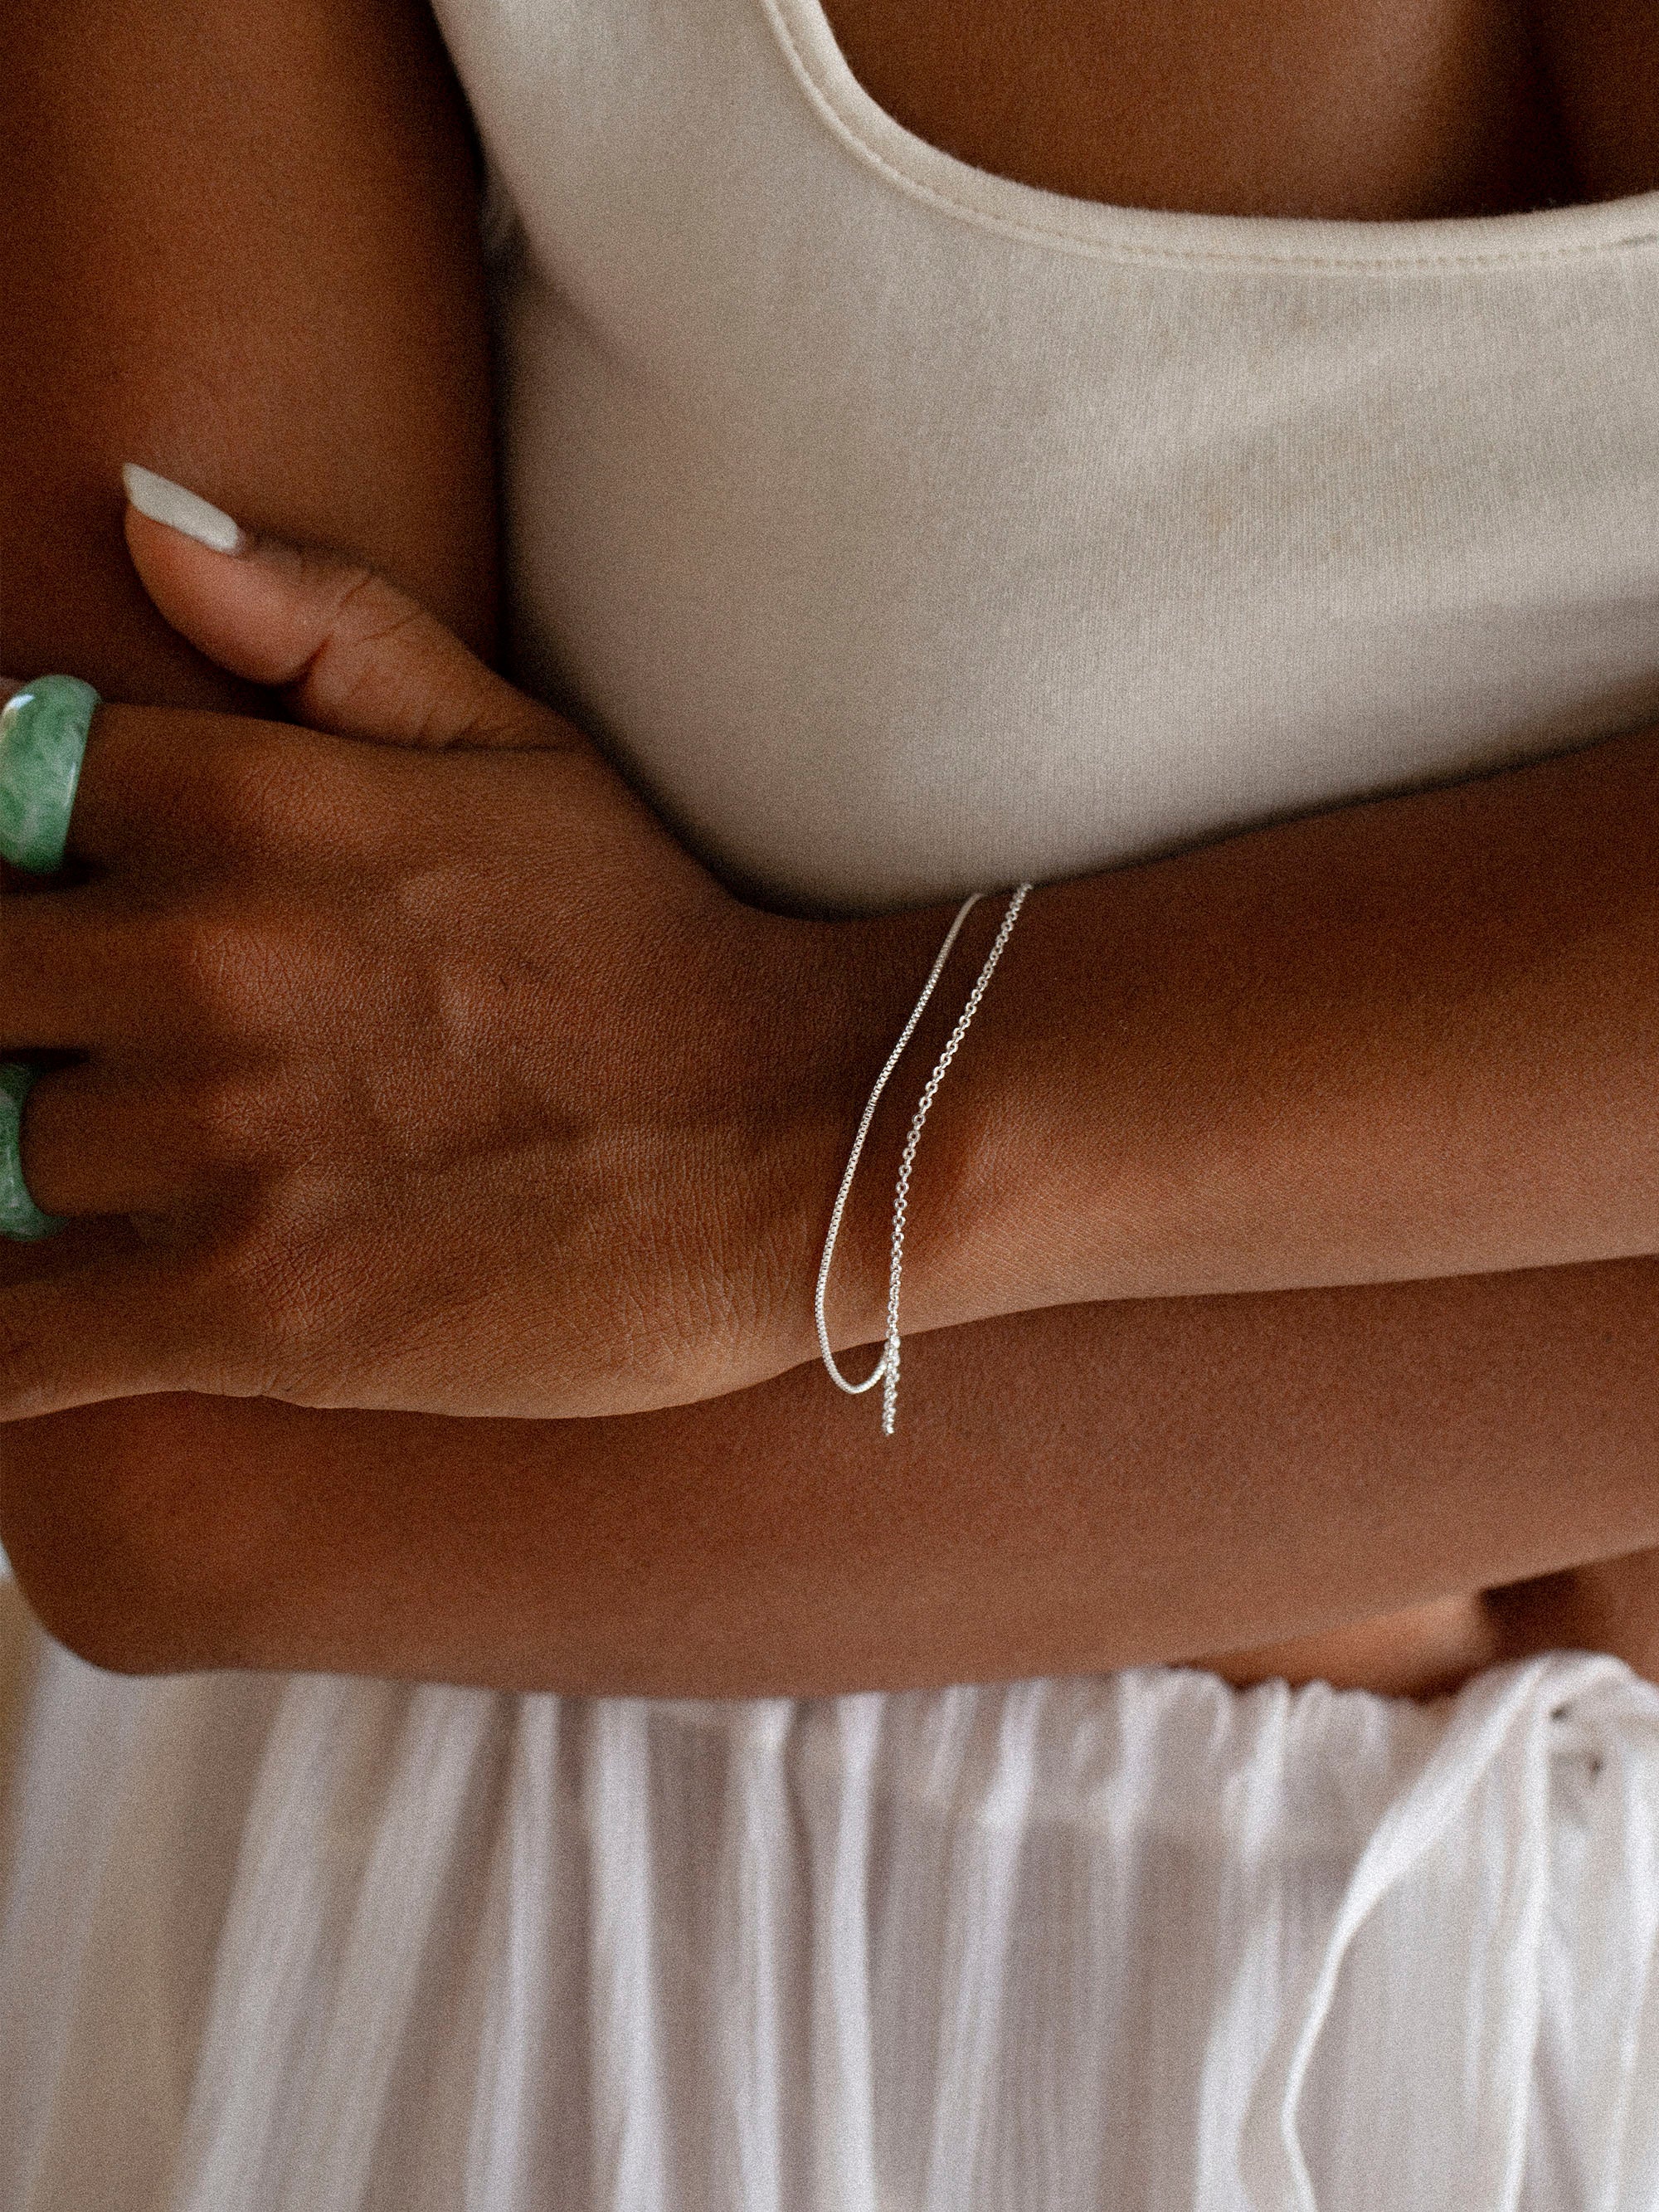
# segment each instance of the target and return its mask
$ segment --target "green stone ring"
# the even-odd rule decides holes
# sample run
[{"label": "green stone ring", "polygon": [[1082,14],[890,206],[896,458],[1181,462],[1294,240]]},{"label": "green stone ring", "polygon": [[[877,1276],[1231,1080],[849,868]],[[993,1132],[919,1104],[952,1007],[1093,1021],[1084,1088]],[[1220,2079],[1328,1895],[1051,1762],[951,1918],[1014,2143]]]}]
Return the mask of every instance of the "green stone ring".
[{"label": "green stone ring", "polygon": [[51,673],[35,679],[14,695],[0,710],[0,854],[22,870],[44,875],[54,872],[63,865],[69,824],[93,714],[100,696],[90,685],[74,677]]},{"label": "green stone ring", "polygon": [[40,1210],[29,1194],[24,1180],[21,1155],[21,1122],[24,1103],[40,1071],[23,1062],[0,1061],[0,1234],[15,1240],[30,1241],[44,1238],[67,1225],[65,1218],[50,1216]]}]

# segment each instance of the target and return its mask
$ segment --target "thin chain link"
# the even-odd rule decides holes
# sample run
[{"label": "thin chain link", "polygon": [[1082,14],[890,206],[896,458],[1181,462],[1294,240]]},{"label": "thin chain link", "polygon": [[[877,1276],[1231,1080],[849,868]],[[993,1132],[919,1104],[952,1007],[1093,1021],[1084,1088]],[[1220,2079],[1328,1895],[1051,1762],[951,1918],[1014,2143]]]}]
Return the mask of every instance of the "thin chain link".
[{"label": "thin chain link", "polygon": [[825,1293],[837,1234],[861,1151],[879,1098],[928,1001],[969,911],[983,894],[975,891],[963,902],[940,948],[924,989],[870,1094],[835,1203],[817,1279],[814,1309],[823,1361],[833,1381],[849,1395],[859,1395],[884,1380],[883,1433],[893,1434],[900,1343],[897,1324],[902,1243],[910,1176],[921,1127],[937,1091],[975,1013],[1023,903],[1032,885],[1027,882],[1018,886],[984,966],[925,1090],[910,1127],[899,1173],[896,1194],[885,1346],[873,1372],[861,1382],[850,1382],[837,1369],[830,1344],[824,1310]]},{"label": "thin chain link", "polygon": [[884,1377],[882,1431],[889,1437],[894,1433],[900,1357],[899,1308],[902,1245],[911,1170],[924,1121],[945,1074],[963,1039],[1031,884],[1018,885],[1006,914],[993,947],[924,1091],[911,1125],[898,1172],[895,1201],[885,1346],[881,1364]]},{"label": "thin chain link", "polygon": [[931,997],[957,937],[969,910],[984,894],[976,891],[963,900],[940,948],[921,995],[898,1040],[876,1081],[866,1104],[836,1200],[820,1266],[815,1302],[816,1319],[823,1362],[834,1382],[849,1395],[860,1395],[883,1377],[884,1361],[862,1382],[854,1383],[842,1376],[836,1364],[828,1335],[824,1308],[826,1289],[838,1230],[862,1148],[880,1096]]}]

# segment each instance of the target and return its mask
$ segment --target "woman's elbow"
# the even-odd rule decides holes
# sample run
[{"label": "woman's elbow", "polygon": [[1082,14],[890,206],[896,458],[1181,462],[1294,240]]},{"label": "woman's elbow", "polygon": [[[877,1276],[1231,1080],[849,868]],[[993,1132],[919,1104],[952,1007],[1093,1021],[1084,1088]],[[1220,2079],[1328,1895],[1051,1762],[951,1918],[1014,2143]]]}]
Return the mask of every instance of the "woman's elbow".
[{"label": "woman's elbow", "polygon": [[83,1661],[106,1671],[137,1675],[191,1671],[233,1663],[234,1626],[251,1573],[249,1516],[240,1509],[230,1402],[167,1395],[108,1401],[0,1427],[0,1539],[25,1598],[47,1632]]}]

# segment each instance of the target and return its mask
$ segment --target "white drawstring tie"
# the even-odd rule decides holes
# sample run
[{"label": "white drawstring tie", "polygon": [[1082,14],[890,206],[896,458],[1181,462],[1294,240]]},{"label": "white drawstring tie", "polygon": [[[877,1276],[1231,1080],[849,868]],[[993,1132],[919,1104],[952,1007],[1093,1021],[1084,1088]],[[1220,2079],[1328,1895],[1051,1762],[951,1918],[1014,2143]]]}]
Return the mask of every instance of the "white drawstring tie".
[{"label": "white drawstring tie", "polygon": [[[1454,1825],[1492,1769],[1506,1765],[1506,1831],[1515,1840],[1493,1941],[1492,1986],[1481,1998],[1488,2041],[1481,2055],[1488,2093],[1481,2103],[1459,2212],[1516,2212],[1523,2177],[1540,2017],[1542,1953],[1551,1877],[1550,1761],[1562,1747],[1551,1728],[1576,1699],[1632,1706],[1650,1726],[1659,1729],[1659,1699],[1622,1662],[1604,1654],[1553,1652],[1486,1671],[1460,1693],[1448,1728],[1424,1768],[1383,1814],[1356,1864],[1322,1950],[1292,1998],[1252,2092],[1240,2148],[1240,2168],[1253,2212],[1321,2212],[1300,2140],[1297,2107],[1346,1957],[1361,1926]],[[1659,2201],[1629,2186],[1632,2172],[1659,2173],[1659,2100],[1638,2092],[1624,2115],[1627,2148],[1613,2152],[1596,2212]],[[1649,1976],[1639,2040],[1650,2067],[1659,2059],[1659,1997]]]}]

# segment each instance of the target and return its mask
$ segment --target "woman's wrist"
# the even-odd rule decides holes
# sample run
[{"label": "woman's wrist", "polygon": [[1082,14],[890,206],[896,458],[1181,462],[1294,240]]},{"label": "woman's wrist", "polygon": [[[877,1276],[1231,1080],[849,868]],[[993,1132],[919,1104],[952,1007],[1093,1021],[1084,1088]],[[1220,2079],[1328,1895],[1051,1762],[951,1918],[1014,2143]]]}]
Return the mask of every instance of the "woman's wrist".
[{"label": "woman's wrist", "polygon": [[[1652,1249],[1649,1122],[1632,1105],[1650,1088],[1656,903],[1647,869],[1657,730],[1649,729],[1496,775],[1285,822],[1145,865],[1045,885],[1024,917],[926,1130],[905,1240],[903,1327],[908,1334],[1047,1307],[1119,1299],[1280,1291],[1589,1262]],[[831,1302],[845,1342],[872,1341],[883,1333],[872,1303],[907,1115],[1006,907],[1001,897],[984,900],[881,1110],[854,1188],[850,1249]],[[928,947],[909,946],[907,989],[926,972]],[[907,1010],[891,988],[883,1018],[895,1036]],[[927,916],[934,945],[951,917],[941,907]],[[878,924],[872,972],[893,944]],[[884,1048],[864,1043],[872,1078]]]}]

